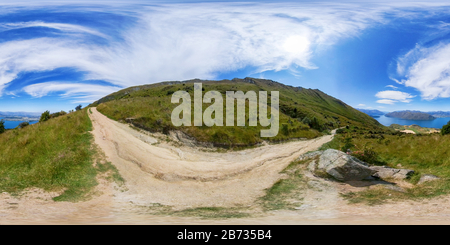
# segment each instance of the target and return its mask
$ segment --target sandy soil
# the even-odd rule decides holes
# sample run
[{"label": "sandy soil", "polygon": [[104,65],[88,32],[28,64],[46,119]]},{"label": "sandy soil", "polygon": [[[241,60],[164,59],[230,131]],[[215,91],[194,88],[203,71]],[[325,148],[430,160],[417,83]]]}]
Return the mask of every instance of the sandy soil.
[{"label": "sandy soil", "polygon": [[194,217],[157,216],[146,211],[150,205],[168,205],[178,209],[203,206],[234,207],[252,207],[256,199],[264,194],[264,190],[284,176],[279,173],[292,161],[302,154],[314,150],[332,139],[333,135],[324,136],[313,140],[299,141],[276,145],[268,145],[242,151],[222,153],[204,151],[200,148],[182,146],[177,148],[172,144],[161,142],[147,134],[138,132],[127,125],[111,120],[92,108],[91,120],[93,121],[95,142],[104,152],[107,160],[115,165],[126,182],[125,186],[119,187],[99,177],[100,182],[90,200],[76,203],[64,202],[55,202],[50,199],[59,193],[47,193],[37,189],[31,189],[20,196],[12,196],[7,193],[0,194],[0,224],[183,224],[450,224],[450,196],[445,196],[420,202],[406,201],[373,206],[368,206],[361,204],[349,204],[340,197],[339,193],[367,188],[354,183],[342,183],[321,179],[305,173],[308,187],[300,196],[301,202],[295,211],[274,211],[259,217],[221,220],[204,220]]},{"label": "sandy soil", "polygon": [[402,130],[401,132],[413,134],[417,134],[413,131],[411,130]]}]

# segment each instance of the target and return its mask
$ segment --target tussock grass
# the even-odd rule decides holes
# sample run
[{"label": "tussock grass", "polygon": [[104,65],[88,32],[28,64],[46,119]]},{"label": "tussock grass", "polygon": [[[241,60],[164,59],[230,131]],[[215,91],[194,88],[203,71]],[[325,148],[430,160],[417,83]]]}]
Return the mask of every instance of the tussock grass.
[{"label": "tussock grass", "polygon": [[[450,144],[450,135],[430,134],[422,134],[418,135],[398,133],[368,134],[367,131],[355,132],[350,128],[349,130],[344,130],[341,134],[336,136],[333,141],[323,148],[331,146],[339,150],[351,138],[352,150],[362,150],[362,148],[369,148],[377,153],[378,157],[376,163],[395,168],[403,168],[415,170],[415,173],[408,181],[416,186],[406,189],[405,192],[400,192],[383,188],[367,190],[355,193],[349,193],[344,196],[351,202],[364,202],[372,205],[382,203],[387,200],[421,199],[434,197],[445,194],[450,194],[450,153],[447,148]],[[431,174],[439,177],[442,179],[426,183],[416,185],[420,178],[424,174]]]},{"label": "tussock grass", "polygon": [[306,187],[305,181],[301,173],[302,170],[309,161],[308,159],[303,161],[294,161],[284,169],[281,173],[285,174],[286,177],[278,181],[270,188],[266,189],[266,194],[262,197],[258,201],[261,206],[266,210],[292,209],[300,204],[291,202],[293,201],[299,201],[299,197],[302,192]]},{"label": "tussock grass", "polygon": [[91,146],[93,138],[89,131],[92,130],[92,125],[85,109],[22,128],[9,130],[0,135],[0,192],[17,193],[29,187],[41,188],[47,191],[62,191],[62,195],[53,199],[57,201],[78,201],[97,185],[96,176],[99,170],[104,172],[108,165],[99,164],[94,168],[93,163],[93,157],[96,151]]}]

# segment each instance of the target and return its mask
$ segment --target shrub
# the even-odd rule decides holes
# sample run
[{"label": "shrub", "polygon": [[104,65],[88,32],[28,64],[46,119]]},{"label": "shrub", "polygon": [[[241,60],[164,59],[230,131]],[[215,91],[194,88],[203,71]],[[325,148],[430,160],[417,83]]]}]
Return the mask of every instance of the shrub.
[{"label": "shrub", "polygon": [[5,132],[6,130],[4,125],[4,121],[2,118],[0,121],[0,134]]},{"label": "shrub", "polygon": [[44,122],[48,120],[49,118],[50,120],[50,113],[48,110],[43,113],[41,115],[39,122]]},{"label": "shrub", "polygon": [[345,130],[342,128],[340,128],[336,130],[336,134],[341,134],[345,133]]},{"label": "shrub", "polygon": [[75,109],[77,111],[81,110],[82,109],[82,105],[78,105]]},{"label": "shrub", "polygon": [[343,152],[347,152],[347,150],[353,148],[354,146],[354,144],[352,142],[352,138],[350,137],[346,137],[344,140],[344,146],[341,147],[341,151]]},{"label": "shrub", "polygon": [[321,131],[321,126],[317,118],[316,117],[312,117],[314,118],[312,119],[309,125],[310,127],[319,131]]},{"label": "shrub", "polygon": [[23,122],[18,125],[19,128],[23,128],[29,125],[29,122]]},{"label": "shrub", "polygon": [[281,126],[281,130],[282,134],[287,136],[289,133],[288,124],[283,123]]},{"label": "shrub", "polygon": [[377,162],[378,154],[374,151],[370,149],[366,149],[363,151],[355,151],[350,154],[355,157],[364,162],[369,163],[375,163]]},{"label": "shrub", "polygon": [[441,131],[441,135],[443,135],[450,134],[450,120],[447,124],[442,127]]},{"label": "shrub", "polygon": [[311,121],[308,117],[304,117],[302,121],[302,123],[307,124],[305,125],[309,125],[311,122]]},{"label": "shrub", "polygon": [[62,112],[57,112],[50,115],[50,118],[55,118],[60,116],[68,114],[64,111],[60,111]]}]

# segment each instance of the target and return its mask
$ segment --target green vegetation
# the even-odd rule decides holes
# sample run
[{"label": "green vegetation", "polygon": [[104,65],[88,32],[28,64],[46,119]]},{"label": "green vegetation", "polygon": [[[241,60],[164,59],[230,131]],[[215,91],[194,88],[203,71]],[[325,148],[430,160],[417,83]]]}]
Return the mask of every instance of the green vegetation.
[{"label": "green vegetation", "polygon": [[85,109],[77,112],[51,119],[19,129],[18,128],[9,130],[0,135],[0,192],[17,193],[29,187],[41,188],[47,191],[62,191],[61,195],[53,199],[57,201],[76,201],[84,198],[97,183],[96,179],[97,173],[108,171],[115,172],[113,168],[106,163],[98,163],[94,168],[93,161],[96,151],[91,147],[92,136],[89,132],[93,127]]},{"label": "green vegetation", "polygon": [[48,110],[43,113],[42,114],[40,118],[39,122],[44,122],[50,119],[50,113]]},{"label": "green vegetation", "polygon": [[287,177],[279,180],[270,188],[266,190],[266,195],[260,198],[259,202],[265,210],[293,209],[295,207],[299,206],[299,202],[298,198],[302,192],[307,188],[305,181],[301,173],[304,168],[306,161],[294,161],[287,167],[281,172],[287,175]]},{"label": "green vegetation", "polygon": [[412,124],[414,125],[406,125],[392,124],[388,127],[390,128],[401,131],[404,130],[410,130],[417,134],[424,134],[433,133],[438,131],[438,129],[434,128],[428,128],[422,127],[418,125]]},{"label": "green vegetation", "polygon": [[0,121],[0,134],[4,133],[6,131],[4,123],[4,121],[2,118]]},{"label": "green vegetation", "polygon": [[251,215],[245,211],[241,208],[237,207],[233,208],[217,207],[199,207],[197,208],[191,208],[178,211],[174,211],[170,214],[177,216],[187,217],[192,216],[198,217],[206,219],[220,219],[237,218],[241,218],[248,217]]},{"label": "green vegetation", "polygon": [[450,158],[450,152],[446,149],[450,142],[450,135],[430,134],[408,134],[393,130],[377,131],[373,131],[361,129],[351,126],[351,127],[338,130],[334,140],[321,149],[329,148],[340,149],[344,146],[349,147],[352,152],[372,152],[371,159],[365,159],[359,154],[351,154],[356,157],[371,164],[384,165],[395,168],[400,164],[402,168],[411,169],[415,171],[415,175],[411,177],[408,181],[413,184],[417,183],[421,175],[428,174],[439,176],[442,179],[428,183],[424,183],[408,189],[404,192],[400,192],[383,188],[369,190],[343,195],[353,202],[366,202],[370,204],[376,204],[388,199],[408,199],[433,197],[438,195],[450,193]]},{"label": "green vegetation", "polygon": [[[314,138],[329,133],[329,130],[347,125],[353,125],[377,129],[383,127],[373,118],[318,90],[288,86],[269,80],[247,78],[241,79],[214,81],[193,80],[181,82],[167,82],[128,88],[109,95],[92,104],[103,114],[114,120],[131,123],[136,127],[153,132],[161,132],[167,134],[172,130],[178,129],[200,142],[211,142],[216,146],[228,148],[233,147],[251,146],[260,143],[264,140],[275,142],[286,141],[291,139],[306,138]],[[227,91],[268,91],[268,102],[270,102],[270,91],[279,91],[280,97],[280,126],[279,133],[276,137],[268,138],[260,138],[260,131],[266,127],[259,126],[248,126],[248,102],[246,102],[246,126],[221,127],[217,126],[208,127],[204,125],[199,127],[173,127],[171,120],[172,110],[179,104],[171,104],[171,95],[177,91],[188,91],[193,99],[193,87],[195,82],[201,82],[204,90],[203,94],[209,91],[218,91],[224,96]],[[203,104],[203,111],[207,108],[209,104]],[[226,119],[225,108],[223,118]]]},{"label": "green vegetation", "polygon": [[441,131],[441,135],[445,135],[450,134],[450,120],[447,124],[442,127]]},{"label": "green vegetation", "polygon": [[29,122],[23,122],[18,125],[19,128],[23,128],[27,126],[29,126]]}]

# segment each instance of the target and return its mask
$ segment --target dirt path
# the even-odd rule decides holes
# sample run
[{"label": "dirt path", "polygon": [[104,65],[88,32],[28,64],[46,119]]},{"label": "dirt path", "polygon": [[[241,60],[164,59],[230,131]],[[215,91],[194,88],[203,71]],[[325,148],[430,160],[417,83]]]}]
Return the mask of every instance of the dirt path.
[{"label": "dirt path", "polygon": [[301,141],[275,145],[269,145],[237,152],[223,153],[204,152],[192,147],[174,147],[163,142],[157,145],[152,145],[146,142],[148,136],[140,135],[128,126],[109,119],[100,113],[93,107],[91,117],[93,122],[95,141],[104,151],[108,160],[114,164],[127,182],[128,191],[118,194],[116,200],[124,202],[132,202],[140,205],[159,204],[182,208],[204,206],[236,206],[251,205],[256,199],[264,194],[264,189],[269,188],[281,177],[279,173],[292,161],[302,154],[319,147],[332,139],[332,135],[306,141]]},{"label": "dirt path", "polygon": [[148,211],[148,207],[158,205],[167,205],[179,209],[194,207],[247,207],[252,208],[256,199],[264,194],[264,189],[270,187],[283,176],[279,174],[289,163],[303,153],[314,150],[332,139],[332,135],[311,140],[275,145],[269,145],[237,152],[215,153],[202,151],[198,148],[186,147],[176,147],[163,142],[155,144],[156,139],[132,129],[128,126],[109,119],[92,107],[90,116],[94,127],[93,133],[96,143],[104,152],[108,161],[112,162],[126,181],[126,186],[119,188],[108,182],[102,180],[96,189],[96,193],[91,200],[77,203],[63,202],[55,202],[50,199],[59,193],[46,193],[36,189],[31,189],[21,197],[15,197],[5,193],[0,193],[0,224],[170,224],[345,224],[450,224],[450,196],[444,196],[420,202],[408,201],[372,206],[360,204],[349,204],[340,197],[339,193],[360,188],[337,182],[321,179],[305,172],[304,177],[308,186],[298,198],[302,200],[294,211],[273,211],[258,217],[220,220],[205,220],[195,217],[184,217],[155,215]]}]

